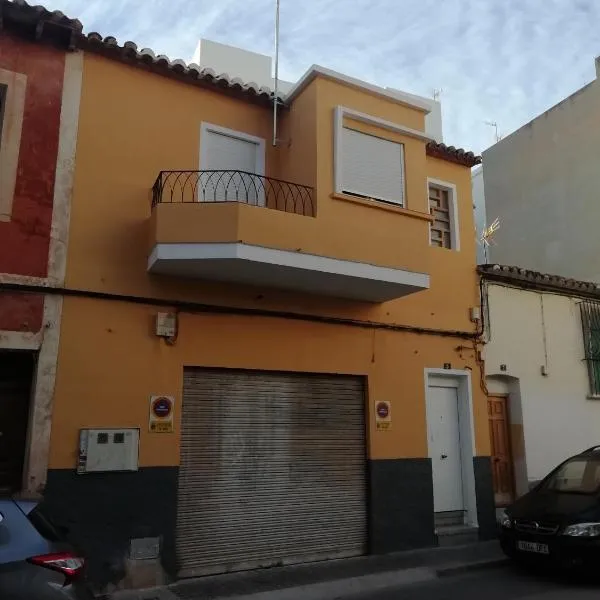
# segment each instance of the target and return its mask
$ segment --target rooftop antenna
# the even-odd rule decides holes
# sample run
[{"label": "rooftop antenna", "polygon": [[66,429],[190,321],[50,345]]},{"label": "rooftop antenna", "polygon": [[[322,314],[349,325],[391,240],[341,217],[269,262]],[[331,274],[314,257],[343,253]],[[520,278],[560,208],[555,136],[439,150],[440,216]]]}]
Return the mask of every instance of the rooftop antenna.
[{"label": "rooftop antenna", "polygon": [[484,254],[485,264],[488,264],[488,250],[491,245],[495,244],[494,235],[498,230],[500,226],[500,221],[497,217],[489,226],[485,225],[481,234],[480,241],[482,245],[484,250]]},{"label": "rooftop antenna", "polygon": [[495,133],[494,138],[495,136],[495,142],[499,142],[502,138],[498,131],[498,126],[497,122],[493,121],[484,121],[485,124],[494,128]]},{"label": "rooftop antenna", "polygon": [[277,112],[279,99],[278,98],[278,75],[279,53],[279,28],[280,6],[280,0],[276,0],[275,29],[275,61],[274,84],[273,120],[273,136],[272,145],[277,147]]},{"label": "rooftop antenna", "polygon": [[443,91],[443,89],[442,88],[438,89],[434,88],[432,94],[434,101],[439,101],[439,99]]}]

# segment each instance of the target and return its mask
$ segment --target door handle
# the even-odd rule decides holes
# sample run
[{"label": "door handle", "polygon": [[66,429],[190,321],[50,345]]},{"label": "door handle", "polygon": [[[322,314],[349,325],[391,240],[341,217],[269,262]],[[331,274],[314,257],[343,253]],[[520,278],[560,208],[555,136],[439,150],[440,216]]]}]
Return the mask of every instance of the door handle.
[{"label": "door handle", "polygon": [[447,458],[447,455],[446,454],[442,454],[440,458],[443,460]]}]

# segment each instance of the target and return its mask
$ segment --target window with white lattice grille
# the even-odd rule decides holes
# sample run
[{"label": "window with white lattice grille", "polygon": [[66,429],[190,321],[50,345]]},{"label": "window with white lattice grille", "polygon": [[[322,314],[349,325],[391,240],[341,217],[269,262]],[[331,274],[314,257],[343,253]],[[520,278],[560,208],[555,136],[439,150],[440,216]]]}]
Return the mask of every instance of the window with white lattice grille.
[{"label": "window with white lattice grille", "polygon": [[430,226],[430,243],[432,246],[455,250],[459,250],[459,238],[456,199],[456,188],[454,184],[447,184],[436,180],[428,179],[428,194],[429,210],[433,220]]}]

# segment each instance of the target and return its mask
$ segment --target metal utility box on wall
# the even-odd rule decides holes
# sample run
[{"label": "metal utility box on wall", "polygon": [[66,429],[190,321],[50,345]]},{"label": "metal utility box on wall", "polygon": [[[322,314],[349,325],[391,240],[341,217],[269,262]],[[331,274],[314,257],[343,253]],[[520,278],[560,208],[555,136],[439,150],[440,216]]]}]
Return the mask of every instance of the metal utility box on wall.
[{"label": "metal utility box on wall", "polygon": [[81,429],[79,439],[79,455],[77,469],[78,473],[117,471],[138,471],[139,428],[126,428],[124,429]]},{"label": "metal utility box on wall", "polygon": [[157,336],[164,337],[174,337],[177,332],[177,316],[173,313],[158,312],[156,316],[155,332]]}]

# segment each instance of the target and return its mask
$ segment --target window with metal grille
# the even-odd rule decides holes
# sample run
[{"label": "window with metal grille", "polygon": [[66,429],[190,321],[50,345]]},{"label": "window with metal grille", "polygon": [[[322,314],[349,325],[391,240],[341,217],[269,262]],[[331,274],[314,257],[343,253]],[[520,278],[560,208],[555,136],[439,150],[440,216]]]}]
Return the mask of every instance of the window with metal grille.
[{"label": "window with metal grille", "polygon": [[582,302],[580,306],[581,311],[584,345],[585,359],[587,363],[589,381],[590,395],[595,396],[600,396],[600,303],[596,302]]},{"label": "window with metal grille", "polygon": [[6,84],[0,84],[0,149],[1,147],[2,137],[2,133],[4,117],[6,100],[8,87]]},{"label": "window with metal grille", "polygon": [[429,184],[429,203],[430,213],[434,218],[430,228],[430,241],[431,245],[448,249],[452,248],[451,212],[450,201],[450,190],[433,184]]}]

